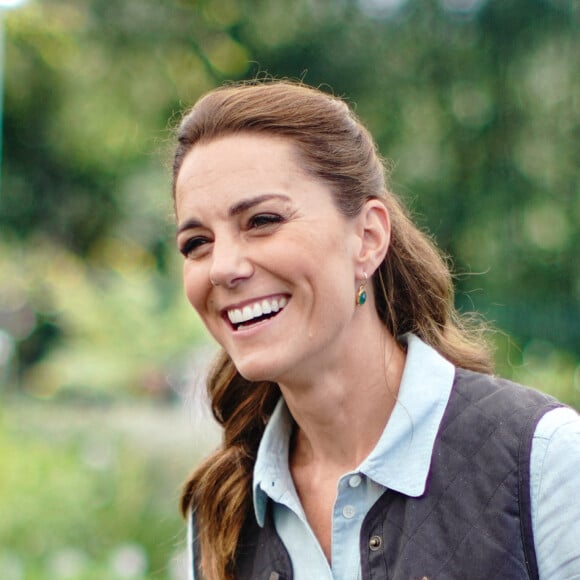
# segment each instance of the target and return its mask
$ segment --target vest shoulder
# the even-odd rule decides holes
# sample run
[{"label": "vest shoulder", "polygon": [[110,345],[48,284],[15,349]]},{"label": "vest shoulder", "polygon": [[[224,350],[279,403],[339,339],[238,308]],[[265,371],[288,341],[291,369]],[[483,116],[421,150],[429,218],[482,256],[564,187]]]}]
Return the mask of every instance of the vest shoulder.
[{"label": "vest shoulder", "polygon": [[545,413],[563,405],[548,395],[505,379],[462,369],[456,369],[456,374],[450,398],[440,428],[440,440],[454,446],[461,445],[478,447],[484,443],[503,448],[511,448],[510,454],[517,454],[518,446],[523,445],[522,450],[530,448],[533,435],[538,422]]},{"label": "vest shoulder", "polygon": [[564,406],[551,396],[534,389],[497,376],[485,374],[457,367],[454,381],[453,392],[461,397],[466,398],[473,403],[482,404],[491,403],[510,408],[531,407],[544,407],[548,408]]}]

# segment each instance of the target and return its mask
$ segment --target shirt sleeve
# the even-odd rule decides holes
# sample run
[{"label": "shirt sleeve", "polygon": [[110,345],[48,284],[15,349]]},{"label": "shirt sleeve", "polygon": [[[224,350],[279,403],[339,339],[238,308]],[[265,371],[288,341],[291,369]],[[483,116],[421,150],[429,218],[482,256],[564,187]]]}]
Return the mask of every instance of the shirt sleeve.
[{"label": "shirt sleeve", "polygon": [[546,413],[537,425],[532,444],[530,475],[532,523],[540,580],[580,579],[580,480],[580,417],[574,410],[567,408],[560,408]]}]

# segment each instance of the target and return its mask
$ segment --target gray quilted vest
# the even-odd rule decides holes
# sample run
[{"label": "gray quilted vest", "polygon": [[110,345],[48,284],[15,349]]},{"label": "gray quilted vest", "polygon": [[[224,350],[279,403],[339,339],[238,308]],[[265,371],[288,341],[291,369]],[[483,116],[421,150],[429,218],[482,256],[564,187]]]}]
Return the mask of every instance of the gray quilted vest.
[{"label": "gray quilted vest", "polygon": [[[362,578],[366,580],[513,580],[538,578],[530,509],[529,468],[532,438],[539,419],[549,410],[559,406],[551,397],[507,381],[458,368],[450,399],[437,436],[425,493],[420,498],[412,498],[390,490],[386,491],[370,510],[363,523],[360,538]],[[276,532],[269,508],[264,528],[259,528],[252,513],[242,532],[236,559],[236,578],[240,580],[291,580],[292,564],[286,550]]]}]

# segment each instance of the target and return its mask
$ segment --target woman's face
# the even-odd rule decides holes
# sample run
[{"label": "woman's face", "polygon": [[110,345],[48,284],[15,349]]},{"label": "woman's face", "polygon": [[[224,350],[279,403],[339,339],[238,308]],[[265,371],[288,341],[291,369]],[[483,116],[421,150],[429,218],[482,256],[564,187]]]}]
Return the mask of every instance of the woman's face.
[{"label": "woman's face", "polygon": [[355,315],[356,259],[362,241],[356,219],[346,218],[335,208],[328,185],[302,172],[291,142],[280,138],[244,134],[224,137],[195,146],[186,156],[176,182],[177,244],[184,257],[184,283],[186,295],[212,335],[229,354],[239,372],[249,380],[269,380],[281,382],[311,375],[316,370],[340,361],[345,348],[350,347],[349,324]]}]

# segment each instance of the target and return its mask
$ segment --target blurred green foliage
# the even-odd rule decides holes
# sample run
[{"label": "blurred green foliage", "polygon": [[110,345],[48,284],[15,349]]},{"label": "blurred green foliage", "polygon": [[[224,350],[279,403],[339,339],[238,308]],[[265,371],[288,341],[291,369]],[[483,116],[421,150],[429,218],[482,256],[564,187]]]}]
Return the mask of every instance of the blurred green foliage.
[{"label": "blurred green foliage", "polygon": [[[73,386],[136,388],[140,361],[164,371],[177,353],[183,354],[200,333],[192,317],[183,314],[170,225],[169,172],[172,127],[182,109],[222,80],[265,76],[300,78],[351,99],[392,163],[392,187],[408,201],[421,225],[429,229],[453,260],[457,272],[458,304],[465,310],[477,309],[508,334],[522,354],[508,358],[519,365],[529,344],[541,340],[577,363],[580,350],[580,264],[575,255],[580,239],[580,198],[577,175],[579,52],[577,29],[580,7],[574,0],[313,0],[277,1],[223,0],[115,3],[108,0],[39,0],[7,15],[5,154],[0,209],[2,268],[11,272],[0,284],[0,320],[11,318],[14,310],[28,308],[34,321],[23,329],[11,329],[21,386],[36,384],[35,377],[55,376],[47,391]],[[504,349],[498,354],[502,371],[515,377]]]},{"label": "blurred green foliage", "polygon": [[[72,571],[68,578],[163,577],[174,546],[167,543],[181,528],[173,506],[178,482],[186,471],[163,473],[163,454],[136,454],[124,441],[109,439],[90,422],[56,436],[22,419],[30,413],[42,423],[52,416],[65,425],[83,409],[100,409],[105,418],[119,405],[150,398],[161,408],[179,397],[199,372],[195,351],[207,337],[181,295],[179,261],[173,242],[170,191],[171,129],[182,111],[202,93],[224,81],[272,75],[300,79],[350,99],[375,136],[384,156],[392,160],[391,187],[407,200],[419,224],[429,230],[453,260],[457,278],[457,301],[462,310],[477,310],[497,325],[498,373],[549,392],[580,409],[580,263],[575,254],[580,242],[580,195],[578,175],[580,6],[576,0],[133,0],[30,0],[25,7],[5,14],[6,39],[4,137],[0,199],[0,394],[6,404],[0,420],[0,450],[3,460],[0,505],[19,506],[0,517],[0,576],[11,578],[55,578],[54,569]],[[105,470],[87,464],[84,448],[96,437],[111,453]],[[123,575],[113,564],[116,558],[135,562],[135,575]],[[179,452],[179,444],[172,440],[168,449]]]},{"label": "blurred green foliage", "polygon": [[[574,0],[296,0],[292,2],[225,0],[117,3],[104,0],[37,1],[7,15],[5,142],[0,219],[3,256],[39,255],[48,248],[84,261],[85,287],[105,290],[108,300],[97,317],[113,316],[119,324],[147,330],[136,311],[124,321],[114,310],[115,292],[109,285],[124,258],[131,271],[141,270],[142,293],[161,310],[175,308],[178,275],[174,277],[169,192],[170,129],[181,111],[201,93],[227,79],[249,78],[270,73],[321,85],[352,100],[376,136],[383,154],[393,161],[392,187],[408,201],[421,224],[432,232],[441,247],[454,259],[458,277],[458,302],[463,309],[478,309],[509,334],[520,348],[539,338],[576,356],[580,351],[580,264],[574,253],[580,242],[580,195],[578,189],[578,28],[580,9]],[[42,298],[46,312],[33,305],[37,323],[28,337],[16,340],[23,372],[74,345],[57,298],[48,290]],[[11,281],[4,278],[0,300],[18,302]],[[179,324],[168,323],[160,335],[183,334]],[[134,291],[118,283],[118,306]],[[114,342],[125,334],[116,330],[109,335]]]},{"label": "blurred green foliage", "polygon": [[[180,287],[155,268],[154,257],[129,238],[103,238],[93,250],[95,257],[81,258],[48,238],[39,238],[24,244],[0,246],[0,267],[5,276],[0,282],[0,290],[4,299],[5,327],[18,342],[14,360],[16,380],[25,392],[44,399],[56,395],[81,395],[120,399],[136,395],[152,395],[163,399],[177,394],[167,390],[167,382],[173,369],[182,365],[181,356],[202,338],[201,329],[183,300],[175,298]],[[179,273],[172,269],[173,280],[178,281]]]},{"label": "blurred green foliage", "polygon": [[177,484],[200,454],[187,453],[179,443],[189,430],[178,408],[154,409],[144,404],[112,407],[45,405],[8,401],[0,417],[0,451],[3,475],[0,482],[0,576],[5,580],[68,579],[94,580],[132,578],[163,578],[179,580],[185,577],[183,524],[176,509],[179,491]]}]

